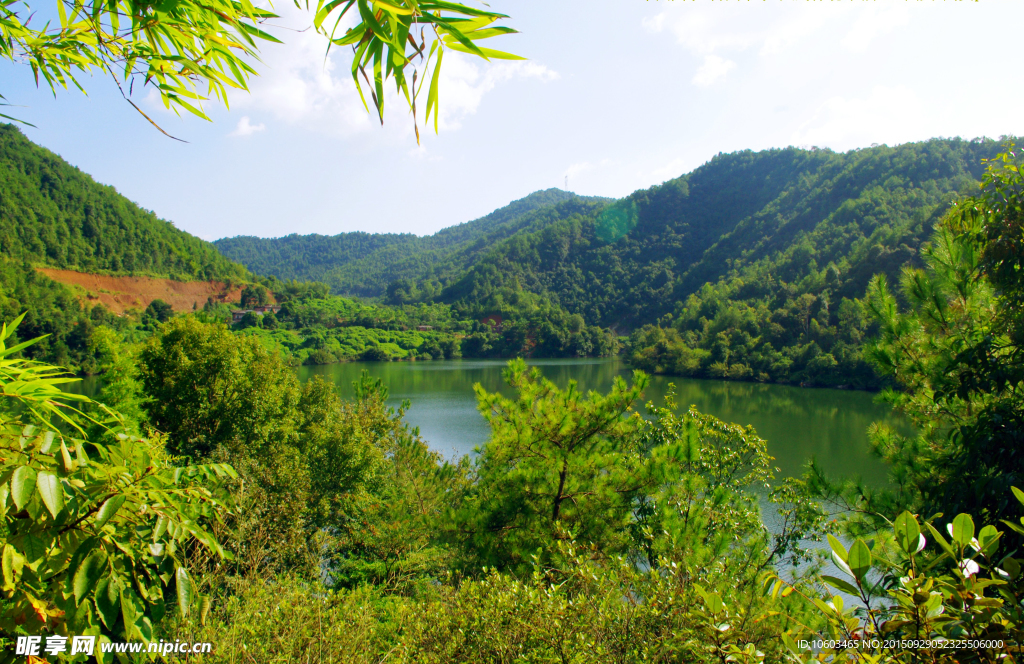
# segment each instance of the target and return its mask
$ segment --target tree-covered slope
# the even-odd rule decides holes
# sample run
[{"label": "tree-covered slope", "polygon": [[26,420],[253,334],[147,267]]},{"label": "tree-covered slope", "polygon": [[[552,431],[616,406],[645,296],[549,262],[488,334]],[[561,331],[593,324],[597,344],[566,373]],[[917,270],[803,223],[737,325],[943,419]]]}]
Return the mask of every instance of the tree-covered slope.
[{"label": "tree-covered slope", "polygon": [[114,188],[100,184],[50,151],[32,143],[13,125],[3,123],[0,127],[0,256],[19,261],[87,272],[133,273],[187,280],[243,278],[248,274],[243,267],[223,256],[210,244],[175,228],[172,224],[141,208],[117,193]]},{"label": "tree-covered slope", "polygon": [[[329,284],[334,292],[373,297],[384,295],[390,282],[434,276],[437,267],[445,274],[462,273],[497,242],[538,222],[535,213],[574,196],[557,188],[530,194],[479,219],[446,228],[430,236],[421,237],[411,234],[370,234],[363,232],[342,233],[334,236],[310,235],[292,235],[271,239],[243,236],[221,239],[214,243],[224,255],[245,265],[255,273],[274,276],[281,279],[316,280]],[[597,197],[586,197],[590,201],[608,201]]]},{"label": "tree-covered slope", "polygon": [[893,148],[880,148],[839,155],[811,180],[798,183],[790,195],[797,203],[787,209],[775,204],[742,222],[704,254],[678,282],[674,306],[666,303],[658,326],[646,326],[634,332],[629,343],[632,364],[647,370],[701,377],[724,377],[867,388],[882,386],[862,352],[863,342],[873,332],[865,323],[859,303],[873,274],[883,274],[893,284],[904,265],[919,265],[919,251],[939,219],[958,196],[976,193],[984,157],[991,157],[999,148],[993,141],[936,141]]},{"label": "tree-covered slope", "polygon": [[929,230],[926,223],[957,194],[971,190],[980,176],[983,158],[996,154],[997,142],[936,139],[928,142],[836,153],[826,150],[784,149],[719,155],[690,174],[629,196],[612,205],[569,211],[570,201],[555,207],[561,219],[538,230],[518,234],[497,244],[436,299],[468,307],[494,294],[519,288],[555,296],[561,305],[595,323],[628,331],[674,312],[706,283],[737,278],[749,271],[771,275],[775,282],[792,285],[832,264],[840,267],[834,292],[841,297],[860,297],[869,277],[878,271],[893,273],[914,255]]}]

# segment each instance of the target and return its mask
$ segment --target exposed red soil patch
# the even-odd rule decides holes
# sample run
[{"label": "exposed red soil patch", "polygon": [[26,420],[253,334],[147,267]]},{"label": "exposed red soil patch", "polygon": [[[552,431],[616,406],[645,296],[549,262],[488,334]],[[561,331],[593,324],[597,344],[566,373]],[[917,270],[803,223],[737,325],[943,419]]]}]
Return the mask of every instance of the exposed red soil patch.
[{"label": "exposed red soil patch", "polygon": [[182,282],[166,279],[137,276],[109,276],[49,268],[36,268],[39,272],[58,282],[80,288],[86,292],[83,299],[91,306],[101,303],[116,314],[123,314],[129,309],[144,310],[153,299],[160,299],[168,303],[178,312],[191,311],[194,306],[200,310],[210,296],[217,303],[231,304],[240,301],[242,286],[236,285],[229,289],[223,281],[200,281]]}]

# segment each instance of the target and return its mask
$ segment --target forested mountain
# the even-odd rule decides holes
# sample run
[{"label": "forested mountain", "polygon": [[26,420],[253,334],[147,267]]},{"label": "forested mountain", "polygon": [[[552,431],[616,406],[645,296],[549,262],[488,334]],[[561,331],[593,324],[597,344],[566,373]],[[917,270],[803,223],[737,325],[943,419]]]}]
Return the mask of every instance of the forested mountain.
[{"label": "forested mountain", "polygon": [[[326,281],[335,293],[381,297],[387,305],[449,304],[453,318],[470,325],[462,345],[469,356],[544,353],[550,355],[607,353],[604,327],[631,336],[627,353],[632,364],[648,371],[699,376],[876,388],[879,380],[862,356],[862,342],[868,332],[857,303],[873,274],[884,273],[893,281],[902,266],[915,260],[935,221],[957,196],[974,192],[986,158],[996,155],[1000,144],[987,140],[938,139],[895,147],[882,146],[842,153],[791,148],[720,154],[689,174],[618,200],[580,197],[555,189],[537,192],[476,220],[428,236],[351,233],[331,237],[294,235],[272,240],[244,237],[220,240],[216,248],[273,278]],[[9,318],[31,308],[23,329],[34,334],[51,333],[45,356],[81,367],[91,326],[109,315],[78,308],[75,297],[57,284],[29,272],[39,264],[97,272],[154,274],[179,278],[246,278],[251,274],[204,242],[147,213],[5,125],[0,132],[0,213],[3,283],[0,287],[0,313]],[[286,286],[272,279],[264,282],[275,292]],[[348,357],[343,344],[332,351],[335,358]]]},{"label": "forested mountain", "polygon": [[329,282],[335,292],[380,296],[393,303],[439,301],[481,314],[496,313],[519,290],[544,295],[591,323],[614,326],[623,332],[657,321],[667,314],[678,316],[688,298],[709,284],[745,279],[746,290],[734,294],[741,300],[753,296],[751,279],[768,278],[789,288],[834,266],[830,293],[837,299],[859,297],[872,273],[895,274],[901,265],[913,259],[934,218],[956,196],[973,190],[983,169],[982,160],[995,154],[1000,144],[987,140],[936,139],[895,147],[881,146],[842,153],[792,148],[720,154],[692,172],[616,202],[575,197],[557,190],[540,191],[482,218],[426,237],[353,233],[336,236],[290,236],[273,240],[234,238],[217,241],[218,248],[257,272],[285,278],[315,278]]},{"label": "forested mountain", "polygon": [[[1000,143],[989,140],[936,139],[894,147],[880,146],[843,153],[791,148],[720,154],[691,173],[611,203],[562,195],[519,214],[510,208],[538,198],[536,194],[480,220],[425,238],[398,239],[326,273],[337,291],[381,295],[383,277],[393,278],[383,293],[387,303],[441,302],[466,319],[515,315],[524,302],[543,300],[592,324],[632,334],[629,351],[632,364],[650,371],[687,375],[877,388],[879,379],[861,355],[866,330],[858,303],[872,275],[882,273],[894,281],[903,265],[914,263],[936,220],[958,196],[975,192],[986,159],[998,153]],[[315,238],[294,238],[312,256],[323,243]],[[359,235],[359,243],[385,242],[380,236]],[[459,230],[463,242],[447,240]]]},{"label": "forested mountain", "polygon": [[141,208],[117,193],[113,187],[102,185],[52,152],[31,142],[12,124],[2,124],[0,128],[0,255],[16,260],[87,272],[135,273],[180,279],[211,279],[244,278],[247,270],[222,255],[210,244],[175,228],[172,224]]},{"label": "forested mountain", "polygon": [[218,240],[214,243],[223,254],[245,265],[255,273],[274,276],[280,279],[314,280],[326,283],[336,292],[370,297],[383,296],[389,284],[402,280],[461,274],[497,242],[518,232],[544,224],[545,220],[533,213],[573,198],[595,203],[611,201],[600,197],[578,197],[556,188],[530,194],[479,219],[446,228],[430,236],[420,237],[413,234],[371,234],[363,232],[342,233],[334,236],[310,235],[293,235],[271,239],[243,236]]},{"label": "forested mountain", "polygon": [[82,294],[33,270],[41,266],[115,275],[148,275],[183,280],[244,280],[251,277],[245,268],[220,254],[211,244],[179,230],[118,194],[113,187],[102,185],[49,150],[32,143],[13,125],[0,123],[0,320],[7,321],[28,312],[18,332],[27,337],[50,336],[26,351],[31,355],[77,369],[91,369],[87,348],[95,324],[125,326],[129,321],[118,319],[103,307],[83,304]]},{"label": "forested mountain", "polygon": [[936,140],[891,148],[883,146],[840,154],[825,150],[806,151],[792,148],[721,155],[687,175],[632,195],[612,205],[590,210],[568,210],[571,201],[555,207],[559,220],[538,231],[520,234],[500,243],[455,282],[446,284],[438,300],[469,307],[499,292],[519,288],[553,295],[564,307],[598,324],[617,325],[623,331],[649,323],[675,311],[705,284],[763,272],[777,283],[794,284],[835,264],[839,272],[832,291],[839,297],[859,297],[872,273],[894,271],[913,256],[928,231],[927,222],[957,194],[972,191],[982,171],[982,159],[996,154],[996,141]]}]

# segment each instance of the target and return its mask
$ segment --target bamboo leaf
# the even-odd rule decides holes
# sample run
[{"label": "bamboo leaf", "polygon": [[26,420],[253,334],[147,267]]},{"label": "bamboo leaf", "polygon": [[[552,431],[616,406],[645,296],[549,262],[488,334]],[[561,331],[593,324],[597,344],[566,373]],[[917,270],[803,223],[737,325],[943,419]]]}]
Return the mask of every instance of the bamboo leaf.
[{"label": "bamboo leaf", "polygon": [[454,42],[448,42],[446,39],[446,46],[454,50],[472,54],[491,59],[518,60],[526,60],[527,58],[506,52],[475,46],[471,49],[465,47],[462,43]]}]

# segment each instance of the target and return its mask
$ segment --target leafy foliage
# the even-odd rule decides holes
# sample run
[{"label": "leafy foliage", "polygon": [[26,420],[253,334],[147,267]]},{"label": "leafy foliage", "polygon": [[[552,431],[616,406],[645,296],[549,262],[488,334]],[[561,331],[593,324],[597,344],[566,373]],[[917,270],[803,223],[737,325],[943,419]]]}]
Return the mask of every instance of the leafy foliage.
[{"label": "leafy foliage", "polygon": [[886,399],[913,419],[920,432],[916,438],[906,438],[880,427],[875,433],[876,447],[893,466],[898,492],[877,497],[877,511],[892,513],[905,507],[927,513],[942,510],[969,512],[989,521],[1007,516],[1009,487],[1019,483],[1024,474],[1020,446],[1024,438],[1024,373],[1019,335],[1019,281],[1002,276],[1000,260],[1016,261],[992,249],[988,239],[1013,222],[999,205],[1021,185],[1019,172],[1001,167],[1005,162],[999,159],[992,162],[979,197],[962,200],[937,227],[931,245],[924,251],[925,269],[904,269],[899,290],[911,308],[902,310],[883,276],[873,279],[865,306],[880,325],[880,336],[868,346],[868,355],[880,370],[896,379],[902,389],[886,392]]},{"label": "leafy foliage", "polygon": [[[962,512],[946,525],[949,541],[931,519],[922,526],[916,515],[905,511],[895,518],[884,537],[868,542],[857,538],[848,549],[837,538],[829,537],[832,557],[844,577],[823,576],[830,589],[825,597],[808,596],[826,622],[820,630],[803,626],[784,636],[793,661],[867,661],[900,662],[966,661],[989,662],[1005,661],[1018,647],[1024,635],[1022,561],[1002,546],[1004,532],[989,524],[977,531],[973,518]],[[816,656],[799,647],[794,637],[808,637],[829,643]],[[1004,522],[1011,529],[1024,535],[1024,518],[1020,523]],[[832,588],[860,601],[849,606],[840,594],[831,593]],[[776,577],[774,594],[789,584]],[[1014,487],[1013,492],[1023,505],[1024,494]]]},{"label": "leafy foliage", "polygon": [[[0,5],[0,58],[29,65],[38,82],[40,75],[50,88],[74,86],[84,90],[77,76],[97,69],[113,78],[126,100],[155,126],[159,126],[128,98],[136,81],[155,87],[166,107],[186,111],[209,121],[201,103],[211,97],[227,105],[228,88],[246,90],[249,76],[257,74],[251,63],[258,58],[258,41],[281,43],[259,26],[277,14],[237,0],[219,0],[211,4],[185,2],[161,8],[129,0],[113,3],[61,2],[57,3],[59,26],[31,27],[32,6],[8,1]],[[483,58],[523,59],[514,55],[478,46],[475,41],[516,31],[496,24],[504,15],[447,2],[339,0],[317,2],[313,26],[328,39],[329,46],[353,46],[352,76],[362,98],[359,74],[370,84],[365,68],[370,66],[375,80],[371,94],[382,123],[384,107],[383,84],[392,76],[416,118],[416,100],[430,72],[425,118],[434,110],[436,131],[439,98],[438,88],[443,52],[448,49],[466,52]],[[336,35],[341,19],[355,6],[361,21],[342,35]],[[424,73],[418,88],[415,68],[410,87],[404,71],[415,62],[424,63]],[[428,54],[425,30],[428,26],[435,33]]]},{"label": "leafy foliage", "polygon": [[[228,496],[209,490],[235,474],[229,466],[218,464],[174,468],[158,440],[139,439],[124,433],[118,414],[102,407],[103,421],[92,420],[71,403],[90,404],[87,398],[62,392],[59,386],[73,380],[57,368],[12,356],[32,341],[6,347],[20,320],[0,330],[0,450],[0,514],[3,520],[3,602],[0,606],[0,630],[7,634],[37,634],[42,630],[64,635],[92,634],[103,640],[155,640],[155,626],[175,603],[182,614],[187,614],[195,598],[195,586],[182,562],[189,548],[199,545],[222,557],[226,554],[209,531],[209,524],[222,517]],[[103,437],[84,438],[85,428],[91,424],[104,428]]]}]

